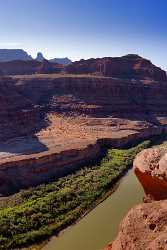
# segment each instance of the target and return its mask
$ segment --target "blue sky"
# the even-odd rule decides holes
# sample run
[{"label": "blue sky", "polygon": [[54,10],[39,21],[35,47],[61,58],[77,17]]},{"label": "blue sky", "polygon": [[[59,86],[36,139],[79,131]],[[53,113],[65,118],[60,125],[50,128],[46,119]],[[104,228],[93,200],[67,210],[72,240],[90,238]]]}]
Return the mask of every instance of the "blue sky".
[{"label": "blue sky", "polygon": [[153,60],[151,61],[167,70],[167,61],[166,57],[167,51],[167,0],[1,0],[0,3],[0,48],[22,48],[26,50],[34,56],[39,51],[43,52],[44,56],[49,58],[56,57],[63,57],[67,56],[74,60],[82,58],[110,56],[120,56],[129,53],[136,53]]}]

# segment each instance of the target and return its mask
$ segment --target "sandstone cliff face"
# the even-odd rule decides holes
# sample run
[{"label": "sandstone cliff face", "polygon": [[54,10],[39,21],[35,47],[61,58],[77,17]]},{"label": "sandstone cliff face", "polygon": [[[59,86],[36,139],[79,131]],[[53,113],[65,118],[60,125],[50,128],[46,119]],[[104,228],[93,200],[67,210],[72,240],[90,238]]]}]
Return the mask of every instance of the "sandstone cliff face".
[{"label": "sandstone cliff face", "polygon": [[163,148],[150,148],[152,149],[147,149],[142,151],[142,152],[137,155],[134,161],[134,166],[135,172],[144,189],[146,193],[146,195],[151,195],[154,199],[158,200],[162,199],[167,198],[167,149]]},{"label": "sandstone cliff face", "polygon": [[[137,155],[135,159],[133,164],[135,172],[145,191],[147,197],[144,200],[146,203],[131,209],[125,217],[121,223],[118,235],[115,241],[108,246],[105,250],[125,250],[129,249],[140,250],[146,249],[147,250],[166,250],[167,248],[167,199],[167,149],[163,144],[161,147],[157,147],[144,150]],[[159,201],[152,201],[155,200],[161,200]]]},{"label": "sandstone cliff face", "polygon": [[56,152],[53,150],[41,152],[40,154],[36,154],[25,156],[16,156],[12,159],[2,159],[0,165],[0,194],[6,195],[17,191],[21,188],[25,188],[37,185],[42,183],[71,173],[81,168],[85,163],[85,165],[89,163],[95,159],[101,154],[100,150],[100,146],[97,142],[93,144],[82,144],[76,149],[67,150]]},{"label": "sandstone cliff face", "polygon": [[120,226],[120,230],[118,235],[115,241],[111,244],[105,250],[167,250],[167,226],[166,228],[167,222],[167,200],[162,201],[155,201],[150,203],[144,204],[139,205],[131,209],[123,220]]},{"label": "sandstone cliff face", "polygon": [[38,118],[37,110],[32,102],[24,97],[18,93],[17,89],[15,86],[15,81],[10,78],[5,77],[1,77],[0,80],[0,142],[10,138],[16,137],[16,136],[29,134],[33,131],[34,127],[34,124],[37,122]]},{"label": "sandstone cliff face", "polygon": [[166,114],[167,97],[167,82],[165,83],[150,81],[138,81],[98,77],[50,77],[52,78],[44,77],[32,77],[19,78],[17,83],[18,91],[29,99],[34,103],[38,105],[47,105],[52,111],[61,113],[63,112],[68,113],[85,114],[97,117],[98,116],[104,117],[108,115],[116,114],[117,118],[120,115],[125,117],[139,115],[141,120],[145,120],[150,116],[151,122],[156,123],[156,113],[162,114]]},{"label": "sandstone cliff face", "polygon": [[153,79],[159,81],[166,81],[167,79],[166,72],[162,70],[154,65],[148,60],[141,57],[137,55],[127,55],[127,56],[111,58],[111,57],[102,58],[94,59],[83,60],[76,62],[75,62],[65,68],[68,73],[79,74],[100,74],[105,76],[109,76],[118,78],[137,79]]}]

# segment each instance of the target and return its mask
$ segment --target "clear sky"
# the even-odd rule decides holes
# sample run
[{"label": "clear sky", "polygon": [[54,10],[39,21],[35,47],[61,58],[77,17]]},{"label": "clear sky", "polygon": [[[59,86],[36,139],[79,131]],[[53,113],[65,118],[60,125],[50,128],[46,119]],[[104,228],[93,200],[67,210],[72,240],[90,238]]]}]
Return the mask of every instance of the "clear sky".
[{"label": "clear sky", "polygon": [[153,60],[151,61],[167,70],[167,0],[0,0],[0,48],[23,48],[34,57],[38,51],[43,52],[44,56],[49,58],[58,57],[63,57],[67,56],[73,60],[92,57],[119,56],[129,53],[136,53]]}]

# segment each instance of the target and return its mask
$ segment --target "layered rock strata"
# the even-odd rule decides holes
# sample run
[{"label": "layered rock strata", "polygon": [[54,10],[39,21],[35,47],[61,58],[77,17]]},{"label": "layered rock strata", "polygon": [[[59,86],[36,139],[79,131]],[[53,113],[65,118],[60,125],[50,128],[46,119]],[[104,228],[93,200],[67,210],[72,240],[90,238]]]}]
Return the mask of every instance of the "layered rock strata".
[{"label": "layered rock strata", "polygon": [[15,84],[15,80],[5,77],[1,77],[0,80],[0,142],[5,141],[12,138],[17,137],[24,135],[29,135],[34,129],[34,124],[38,122],[39,122],[38,108],[28,99],[23,96],[18,92],[16,87]]},{"label": "layered rock strata", "polygon": [[108,76],[117,78],[128,79],[153,79],[159,81],[166,81],[167,79],[166,72],[162,70],[154,65],[148,60],[137,55],[132,54],[120,57],[109,57],[93,59],[83,60],[78,61],[73,63],[66,67],[66,72],[74,74],[99,74],[104,76]]}]

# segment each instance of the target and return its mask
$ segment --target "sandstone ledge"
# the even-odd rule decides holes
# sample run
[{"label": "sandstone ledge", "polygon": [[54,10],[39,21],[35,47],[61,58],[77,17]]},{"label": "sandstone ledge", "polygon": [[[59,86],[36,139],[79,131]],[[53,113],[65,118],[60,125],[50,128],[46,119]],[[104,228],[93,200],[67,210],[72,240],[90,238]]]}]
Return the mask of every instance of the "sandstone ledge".
[{"label": "sandstone ledge", "polygon": [[122,147],[132,143],[134,143],[138,140],[142,140],[158,134],[162,133],[164,127],[156,127],[151,129],[146,129],[139,132],[129,131],[124,132],[124,137],[121,133],[115,137],[105,138],[101,138],[89,140],[81,141],[75,144],[75,139],[71,142],[71,146],[67,145],[67,148],[63,150],[59,145],[57,148],[52,148],[46,151],[38,153],[32,154],[23,155],[6,158],[1,159],[0,164],[0,191],[2,195],[8,193],[8,192],[17,190],[21,188],[25,188],[43,183],[53,179],[57,177],[61,177],[85,166],[91,162],[97,160],[100,156],[102,152],[102,148],[105,146]]}]

